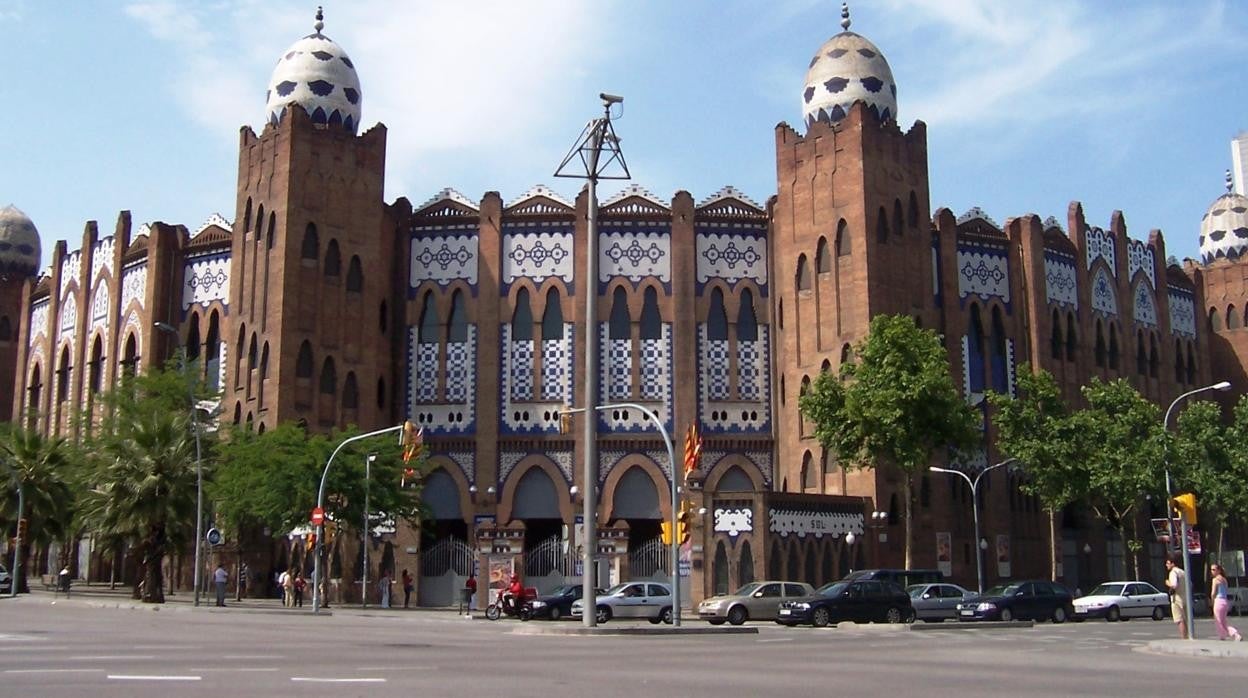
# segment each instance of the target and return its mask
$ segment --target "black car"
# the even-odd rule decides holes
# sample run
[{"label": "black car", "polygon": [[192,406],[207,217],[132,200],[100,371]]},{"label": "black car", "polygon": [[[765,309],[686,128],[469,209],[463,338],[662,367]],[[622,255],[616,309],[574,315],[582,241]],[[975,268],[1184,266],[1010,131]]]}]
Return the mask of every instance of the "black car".
[{"label": "black car", "polygon": [[[583,587],[579,584],[569,584],[557,587],[548,594],[536,597],[532,603],[532,618],[556,620],[569,616],[573,602],[583,597]],[[603,590],[597,590],[597,594],[601,594]]]},{"label": "black car", "polygon": [[777,623],[789,626],[807,623],[817,627],[844,621],[863,622],[875,621],[892,623],[913,622],[915,615],[910,598],[900,586],[888,581],[861,579],[848,579],[826,584],[810,596],[782,602],[777,612]]},{"label": "black car", "polygon": [[1029,580],[1000,585],[987,590],[981,596],[958,605],[958,618],[963,621],[986,620],[1010,621],[1015,620],[1051,620],[1056,623],[1061,623],[1074,615],[1073,599],[1069,591],[1061,585],[1045,580]]},{"label": "black car", "polygon": [[944,575],[937,569],[919,569],[915,570],[899,569],[865,569],[852,572],[844,577],[845,581],[866,580],[878,580],[891,582],[903,588],[916,584],[934,584],[944,582]]}]

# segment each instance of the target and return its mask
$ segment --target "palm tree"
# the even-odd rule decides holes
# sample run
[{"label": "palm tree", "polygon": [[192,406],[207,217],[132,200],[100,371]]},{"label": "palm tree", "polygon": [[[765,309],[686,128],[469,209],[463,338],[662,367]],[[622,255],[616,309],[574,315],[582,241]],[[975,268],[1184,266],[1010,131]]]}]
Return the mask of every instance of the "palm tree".
[{"label": "palm tree", "polygon": [[[73,492],[67,481],[68,458],[64,440],[59,438],[45,438],[37,432],[20,428],[12,428],[0,435],[0,458],[10,467],[0,470],[0,480],[8,484],[14,477],[21,482],[24,494],[24,507],[23,516],[28,522],[28,532],[19,555],[23,561],[20,575],[14,581],[19,592],[28,593],[27,572],[29,565],[25,563],[33,546],[44,546],[55,540],[64,540],[68,531],[73,509]],[[6,529],[16,526],[17,493],[15,487],[10,495],[0,499],[0,518]]]},{"label": "palm tree", "polygon": [[170,545],[175,545],[193,535],[196,482],[193,441],[183,414],[154,409],[144,411],[104,441],[106,458],[96,474],[93,487],[86,494],[82,517],[89,527],[102,535],[121,537],[135,542],[142,570],[141,585],[135,590],[144,602],[164,603],[162,563]]}]

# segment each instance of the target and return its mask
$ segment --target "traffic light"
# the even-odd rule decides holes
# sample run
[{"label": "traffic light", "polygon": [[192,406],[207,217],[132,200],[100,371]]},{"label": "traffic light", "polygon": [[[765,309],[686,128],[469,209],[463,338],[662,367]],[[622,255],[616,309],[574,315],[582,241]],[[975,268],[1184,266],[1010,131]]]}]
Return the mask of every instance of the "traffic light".
[{"label": "traffic light", "polygon": [[562,435],[568,435],[572,433],[573,427],[573,414],[570,412],[564,411],[559,413],[559,433]]},{"label": "traffic light", "polygon": [[688,542],[691,534],[691,525],[693,517],[693,510],[682,508],[678,515],[677,524],[677,539],[682,546]]},{"label": "traffic light", "polygon": [[17,538],[22,541],[28,541],[28,519],[24,518],[18,519],[17,528]]},{"label": "traffic light", "polygon": [[1194,493],[1186,493],[1173,497],[1172,503],[1175,510],[1178,511],[1188,526],[1193,526],[1197,524],[1197,512],[1196,499]]},{"label": "traffic light", "polygon": [[672,523],[668,521],[662,521],[660,525],[661,527],[661,540],[664,545],[671,545],[672,541]]}]

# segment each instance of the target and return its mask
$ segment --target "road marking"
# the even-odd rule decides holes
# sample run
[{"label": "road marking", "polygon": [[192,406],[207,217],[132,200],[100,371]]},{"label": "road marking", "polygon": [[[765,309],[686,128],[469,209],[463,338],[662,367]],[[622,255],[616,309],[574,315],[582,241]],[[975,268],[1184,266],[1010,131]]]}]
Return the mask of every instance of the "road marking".
[{"label": "road marking", "polygon": [[219,671],[240,672],[274,672],[279,671],[279,668],[253,667],[245,667],[241,668],[233,667],[190,667],[188,671],[205,672]]},{"label": "road marking", "polygon": [[79,668],[75,669],[15,669],[5,670],[5,674],[30,674],[53,673],[98,673],[101,669]]},{"label": "road marking", "polygon": [[123,660],[146,659],[154,659],[154,655],[99,655],[97,656],[89,655],[70,656],[68,659],[73,660],[95,661],[96,660]]},{"label": "road marking", "polygon": [[232,660],[261,659],[269,660],[284,659],[286,656],[278,655],[223,655],[221,659]]},{"label": "road marking", "polygon": [[356,671],[434,671],[439,668],[436,666],[364,666],[355,668]]},{"label": "road marking", "polygon": [[305,677],[291,677],[292,682],[336,683],[386,683],[386,678],[327,678]]},{"label": "road marking", "polygon": [[771,639],[760,639],[756,641],[760,643],[783,642],[791,642],[795,638],[775,638]]},{"label": "road marking", "polygon": [[29,647],[21,646],[7,646],[3,649],[6,654],[16,652],[28,651],[35,652],[43,652],[55,650],[65,650],[69,649],[69,646],[33,646]]},{"label": "road marking", "polygon": [[131,647],[131,649],[138,650],[187,650],[200,649],[200,646],[178,645],[136,645]]},{"label": "road marking", "polygon": [[111,674],[106,676],[110,680],[160,681],[201,681],[201,676],[179,675],[113,675]]}]

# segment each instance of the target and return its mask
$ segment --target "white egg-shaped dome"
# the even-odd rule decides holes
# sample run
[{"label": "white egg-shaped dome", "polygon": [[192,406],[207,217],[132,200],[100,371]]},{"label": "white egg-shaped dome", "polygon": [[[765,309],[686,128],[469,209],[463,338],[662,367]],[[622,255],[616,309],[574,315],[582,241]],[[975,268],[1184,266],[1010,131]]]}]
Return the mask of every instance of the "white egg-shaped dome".
[{"label": "white egg-shaped dome", "polygon": [[843,8],[841,25],[846,30],[824,43],[811,61],[802,95],[804,120],[808,128],[816,121],[837,122],[846,116],[854,102],[861,101],[881,120],[896,119],[897,114],[895,82],[888,62],[878,48],[866,38],[849,31],[848,8]]},{"label": "white egg-shaped dome", "polygon": [[350,58],[340,46],[321,33],[323,14],[317,12],[316,32],[295,42],[280,58],[272,74],[266,94],[268,122],[277,124],[289,104],[297,103],[305,109],[314,123],[343,128],[354,134],[360,123],[362,97],[358,75]]},{"label": "white egg-shaped dome", "polygon": [[1202,262],[1207,264],[1220,258],[1237,258],[1248,252],[1248,197],[1232,192],[1228,192],[1213,202],[1202,219],[1199,243]]},{"label": "white egg-shaped dome", "polygon": [[39,234],[33,222],[24,212],[11,205],[0,210],[0,274],[8,273],[32,276],[38,269],[41,257],[41,243]]}]

